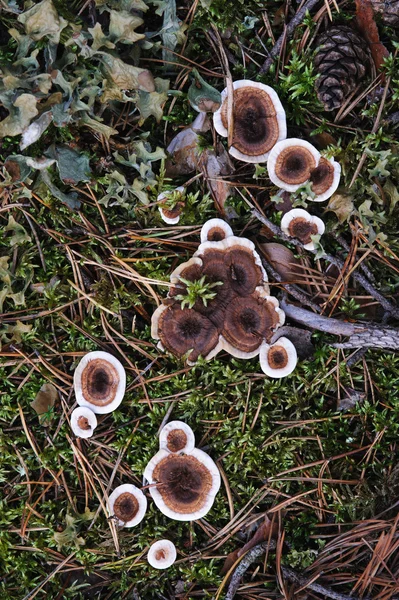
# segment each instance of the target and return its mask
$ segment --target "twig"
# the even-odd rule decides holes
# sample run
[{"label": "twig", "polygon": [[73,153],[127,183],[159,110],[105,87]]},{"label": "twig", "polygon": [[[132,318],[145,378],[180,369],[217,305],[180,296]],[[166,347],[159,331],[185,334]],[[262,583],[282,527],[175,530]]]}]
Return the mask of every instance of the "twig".
[{"label": "twig", "polygon": [[312,329],[314,329],[335,335],[342,335],[350,338],[347,342],[331,344],[334,348],[377,348],[384,349],[399,350],[399,329],[383,326],[373,323],[361,323],[355,324],[315,314],[307,310],[288,303],[284,298],[280,304],[282,309],[288,317],[295,321]]},{"label": "twig", "polygon": [[276,548],[276,543],[272,538],[268,542],[264,542],[254,547],[246,554],[237,567],[232,576],[230,582],[225,598],[225,600],[233,600],[234,597],[238,589],[241,579],[253,562],[262,555],[267,549],[272,550]]},{"label": "twig", "polygon": [[[357,596],[342,594],[331,589],[323,586],[317,583],[308,582],[307,578],[300,575],[293,570],[289,568],[282,566],[281,569],[284,577],[290,581],[299,585],[304,589],[308,589],[312,591],[316,592],[332,600],[358,600]],[[372,600],[368,597],[362,597],[362,600]]]},{"label": "twig", "polygon": [[297,12],[286,27],[278,39],[270,53],[269,57],[264,62],[260,70],[260,74],[267,73],[275,59],[279,54],[284,41],[289,39],[294,32],[297,26],[301,24],[305,17],[307,12],[311,10],[320,0],[307,0],[301,8]]},{"label": "twig", "polygon": [[267,272],[272,276],[274,280],[282,284],[284,288],[289,294],[295,298],[303,305],[313,308],[316,312],[320,312],[321,310],[319,306],[311,301],[306,294],[295,285],[286,283],[282,283],[283,279],[279,273],[274,269],[272,265],[262,258],[262,262]]},{"label": "twig", "polygon": [[[355,280],[393,317],[399,320],[399,308],[393,304],[379,292],[374,287],[363,275],[355,271],[352,274],[353,279]],[[300,241],[295,238],[292,238],[283,233],[279,226],[275,225],[260,212],[256,209],[252,209],[252,215],[265,225],[280,239],[293,244],[298,247],[304,248],[304,245]],[[344,263],[341,259],[326,253],[323,258],[341,270],[343,269]],[[310,252],[316,255],[316,251],[308,250]]]}]

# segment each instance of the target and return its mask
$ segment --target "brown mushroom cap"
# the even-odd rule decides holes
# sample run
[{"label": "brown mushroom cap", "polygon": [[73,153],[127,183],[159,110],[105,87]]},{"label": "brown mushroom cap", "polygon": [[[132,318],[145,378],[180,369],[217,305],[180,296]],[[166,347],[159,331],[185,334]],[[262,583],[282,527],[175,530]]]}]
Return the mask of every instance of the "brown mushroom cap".
[{"label": "brown mushroom cap", "polygon": [[105,406],[109,404],[114,400],[117,390],[119,382],[118,372],[114,366],[107,361],[100,359],[94,359],[87,364],[82,374],[82,389],[84,397],[90,397],[91,403],[97,406]]},{"label": "brown mushroom cap", "polygon": [[189,356],[190,361],[196,361],[200,355],[206,357],[217,345],[219,341],[219,336],[218,331],[214,324],[205,316],[192,309],[186,308],[182,309],[175,305],[172,305],[162,312],[159,317],[158,328],[158,334],[163,347],[170,351],[174,356],[183,357],[188,351],[192,350]]},{"label": "brown mushroom cap", "polygon": [[[234,99],[233,120],[234,124],[233,145],[238,151],[247,156],[255,156],[262,155],[270,151],[279,139],[280,134],[275,105],[267,92],[256,87],[248,86],[234,90]],[[228,103],[226,98],[221,109],[221,117],[223,125],[227,130],[228,125],[227,116],[227,111]]]},{"label": "brown mushroom cap", "polygon": [[308,244],[312,241],[310,236],[317,235],[318,231],[317,224],[306,219],[302,217],[296,217],[288,224],[289,235],[298,239],[304,244]]},{"label": "brown mushroom cap", "polygon": [[287,350],[282,346],[277,343],[269,347],[268,354],[268,359],[271,369],[282,369],[286,368],[289,362],[289,358]]},{"label": "brown mushroom cap", "polygon": [[201,278],[202,274],[202,265],[189,261],[190,264],[179,272],[179,281],[175,285],[170,288],[169,292],[169,296],[172,297],[183,293],[187,289],[187,285],[180,279],[184,279],[188,281],[193,282]]},{"label": "brown mushroom cap", "polygon": [[247,296],[254,292],[255,288],[263,283],[263,275],[261,267],[255,263],[255,259],[252,250],[246,248],[240,245],[230,247],[226,252],[225,257],[225,261],[228,271],[228,278],[230,286],[233,291],[241,296]]},{"label": "brown mushroom cap", "polygon": [[82,415],[83,416],[78,417],[77,422],[78,425],[80,429],[84,431],[88,431],[92,429],[92,428],[87,417]]},{"label": "brown mushroom cap", "polygon": [[312,153],[306,148],[302,146],[291,146],[283,149],[278,156],[275,166],[275,172],[278,178],[286,183],[294,185],[304,183],[309,179],[311,173],[316,167],[316,162]]},{"label": "brown mushroom cap", "polygon": [[113,508],[114,514],[120,521],[124,522],[128,522],[132,520],[137,514],[139,510],[139,503],[135,496],[129,492],[125,492],[118,496],[114,503]]},{"label": "brown mushroom cap", "polygon": [[320,157],[319,163],[315,169],[313,169],[310,175],[310,180],[312,184],[312,191],[317,195],[325,193],[332,185],[334,181],[334,175],[335,173],[334,164],[329,161],[323,157]]},{"label": "brown mushroom cap", "polygon": [[270,340],[274,331],[279,324],[279,314],[277,313],[275,304],[265,299],[258,296],[252,296],[243,298],[235,298],[229,305],[226,310],[223,332],[223,336],[232,346],[241,351],[249,353],[255,351],[261,344],[264,339]]},{"label": "brown mushroom cap", "polygon": [[158,484],[157,489],[167,507],[174,512],[182,514],[187,514],[194,513],[202,508],[206,502],[213,485],[213,480],[212,475],[208,468],[194,456],[188,455],[181,456],[174,454],[169,454],[155,466],[152,477]]}]

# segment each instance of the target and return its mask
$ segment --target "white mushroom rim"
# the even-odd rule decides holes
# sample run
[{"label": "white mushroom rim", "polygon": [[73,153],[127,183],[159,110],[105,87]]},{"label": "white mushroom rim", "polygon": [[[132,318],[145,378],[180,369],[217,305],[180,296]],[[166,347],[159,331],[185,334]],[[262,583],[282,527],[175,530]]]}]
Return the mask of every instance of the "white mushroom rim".
[{"label": "white mushroom rim", "polygon": [[310,250],[315,250],[315,245],[311,237],[318,235],[322,235],[325,230],[325,223],[319,218],[312,215],[303,209],[293,209],[287,212],[282,218],[281,224],[281,228],[284,233],[289,236],[297,239],[303,243],[305,249]]},{"label": "white mushroom rim", "polygon": [[115,410],[121,403],[125,393],[126,383],[126,376],[125,369],[117,358],[107,352],[99,351],[95,351],[85,355],[80,362],[74,372],[74,388],[77,403],[81,406],[89,407],[95,414],[106,414]]},{"label": "white mushroom rim", "polygon": [[332,158],[328,159],[321,157],[317,167],[311,174],[310,179],[312,186],[312,190],[317,196],[308,199],[314,202],[321,202],[326,200],[332,196],[339,186],[341,173],[341,165]]},{"label": "white mushroom rim", "polygon": [[188,454],[174,454],[162,449],[151,459],[144,471],[144,477],[150,483],[149,491],[158,509],[169,518],[180,521],[192,521],[197,520],[205,516],[211,508],[221,483],[219,470],[213,460],[204,452],[196,448]]},{"label": "white mushroom rim", "polygon": [[111,517],[115,517],[119,526],[128,528],[133,527],[141,522],[145,515],[147,508],[147,499],[141,490],[132,484],[123,484],[115,489],[111,494],[108,499],[107,505],[108,511]]},{"label": "white mushroom rim", "polygon": [[294,192],[309,181],[312,172],[318,166],[321,156],[317,149],[307,141],[296,138],[288,138],[277,143],[271,151],[267,161],[267,167],[269,178],[274,184],[280,188],[290,192]]},{"label": "white mushroom rim", "polygon": [[183,422],[178,420],[170,422],[163,427],[160,433],[159,439],[160,445],[160,449],[163,449],[173,453],[190,453],[195,447],[195,438],[194,433],[190,426]]},{"label": "white mushroom rim", "polygon": [[[286,138],[287,132],[285,111],[279,98],[274,89],[267,85],[249,80],[238,80],[233,83],[234,94],[233,105],[233,117],[234,122],[233,143],[228,152],[236,158],[244,162],[257,163],[265,161],[274,145],[279,141]],[[226,87],[222,93],[222,102],[220,108],[214,113],[213,120],[216,131],[224,137],[228,137],[227,118],[228,91]]]},{"label": "white mushroom rim", "polygon": [[234,235],[232,229],[228,223],[221,219],[217,218],[209,219],[202,227],[201,232],[201,244],[208,241],[213,242],[221,241],[229,237]]},{"label": "white mushroom rim", "polygon": [[263,372],[268,376],[274,378],[282,378],[292,373],[296,367],[297,361],[297,354],[294,344],[287,338],[281,336],[274,344],[270,345],[265,342],[261,346],[259,355],[260,363]]},{"label": "white mushroom rim", "polygon": [[[167,224],[176,224],[179,222],[182,208],[180,205],[182,203],[178,203],[175,207],[170,209],[160,206],[158,208],[162,218]],[[165,191],[158,195],[157,202],[161,202],[171,195],[177,193],[183,196],[185,190],[184,186],[178,186],[175,190]]]},{"label": "white mushroom rim", "polygon": [[157,541],[151,545],[147,555],[147,559],[149,563],[153,568],[160,569],[165,569],[170,567],[175,561],[177,557],[177,553],[175,545],[171,541],[166,539],[162,539]]},{"label": "white mushroom rim", "polygon": [[88,438],[92,436],[95,428],[97,427],[97,419],[95,413],[89,408],[82,406],[78,406],[80,407],[75,408],[71,414],[70,420],[71,424],[71,428],[73,432],[77,437],[84,438]]}]

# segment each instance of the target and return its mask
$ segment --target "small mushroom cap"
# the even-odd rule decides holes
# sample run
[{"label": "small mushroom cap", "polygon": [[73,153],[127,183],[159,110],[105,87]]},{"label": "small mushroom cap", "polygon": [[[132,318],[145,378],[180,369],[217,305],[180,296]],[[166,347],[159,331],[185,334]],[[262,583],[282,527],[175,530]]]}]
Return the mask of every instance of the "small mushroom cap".
[{"label": "small mushroom cap", "polygon": [[[287,134],[285,112],[277,94],[274,89],[261,83],[248,80],[238,80],[233,83],[234,94],[233,105],[233,143],[228,152],[236,158],[245,162],[256,163],[265,161],[274,145],[280,140],[285,139]],[[215,129],[221,136],[228,137],[227,122],[228,93],[226,88],[222,93],[222,105],[214,115],[213,121]]]},{"label": "small mushroom cap", "polygon": [[177,553],[175,545],[171,541],[166,539],[162,539],[152,544],[149,550],[147,555],[147,559],[149,563],[153,568],[160,569],[166,569],[170,567],[175,561],[177,557]]},{"label": "small mushroom cap", "polygon": [[194,280],[200,277],[201,270],[202,264],[202,260],[197,257],[193,257],[187,261],[182,263],[171,273],[170,277],[170,281],[172,284],[176,284],[180,283],[180,277],[190,280]]},{"label": "small mushroom cap", "polygon": [[274,378],[281,378],[286,376],[293,372],[297,363],[297,353],[294,345],[288,338],[282,337],[278,339],[278,341],[271,345],[263,343],[260,349],[259,357],[262,370],[267,376]]},{"label": "small mushroom cap", "polygon": [[77,403],[81,406],[89,407],[95,414],[106,414],[115,410],[121,403],[125,393],[126,383],[126,376],[125,369],[117,358],[107,352],[99,351],[95,351],[87,354],[83,357],[74,372],[74,388]]},{"label": "small mushroom cap", "polygon": [[147,508],[147,499],[141,490],[132,484],[124,484],[117,487],[111,494],[108,499],[107,506],[110,516],[115,516],[120,527],[125,527],[130,528],[140,523],[144,518]]},{"label": "small mushroom cap", "polygon": [[145,468],[144,477],[151,484],[158,484],[148,488],[157,508],[169,518],[180,521],[192,521],[202,518],[211,508],[221,483],[219,470],[210,456],[195,447],[189,454],[174,454],[162,449],[152,458]]},{"label": "small mushroom cap", "polygon": [[267,168],[269,176],[272,182],[280,188],[291,192],[295,191],[309,180],[311,173],[318,165],[321,155],[314,146],[307,141],[295,138],[290,138],[278,142],[271,151],[267,161]]},{"label": "small mushroom cap", "polygon": [[223,220],[218,218],[214,218],[207,221],[203,226],[201,230],[201,243],[208,241],[214,242],[215,241],[221,241],[230,236],[233,236],[233,232],[229,224]]},{"label": "small mushroom cap", "polygon": [[315,245],[311,238],[314,235],[322,235],[325,230],[325,223],[319,218],[312,215],[303,209],[292,209],[283,216],[281,223],[281,229],[285,234],[296,238],[304,244],[304,248],[310,250],[315,250]]},{"label": "small mushroom cap", "polygon": [[338,187],[340,182],[341,170],[341,165],[332,158],[329,160],[321,156],[318,166],[312,172],[310,176],[310,180],[312,183],[312,191],[317,195],[313,198],[308,199],[317,202],[321,202],[326,200],[331,197]]},{"label": "small mushroom cap", "polygon": [[[264,339],[270,340],[274,332],[280,325],[280,310],[276,307],[275,303],[258,295],[254,295],[246,297],[234,299],[229,305],[226,310],[224,325],[222,335],[225,340],[238,351],[245,353],[243,357],[251,355],[258,350]],[[236,352],[235,356],[242,358]],[[225,344],[225,349],[229,351]]]},{"label": "small mushroom cap", "polygon": [[[165,208],[161,206],[158,207],[162,218],[167,224],[176,224],[179,222],[181,213],[183,208],[183,203],[179,203],[172,209]],[[161,202],[174,192],[178,192],[183,194],[185,190],[184,186],[178,186],[175,190],[165,191],[158,195],[157,202]]]},{"label": "small mushroom cap", "polygon": [[263,268],[257,264],[254,251],[246,246],[233,244],[227,247],[225,255],[225,262],[228,274],[228,280],[232,290],[237,294],[241,296],[247,296],[254,292],[257,286],[262,285],[265,280],[265,276]]},{"label": "small mushroom cap", "polygon": [[92,436],[95,428],[97,427],[97,419],[95,413],[91,409],[84,406],[80,406],[75,408],[71,414],[71,427],[73,432],[77,437],[84,438],[88,438]]},{"label": "small mushroom cap", "polygon": [[218,346],[219,342],[219,334],[216,326],[205,316],[192,309],[185,308],[181,309],[177,304],[169,306],[162,305],[156,309],[152,317],[152,336],[156,339],[160,339],[163,348],[180,358],[190,352],[188,357],[192,362],[197,360],[200,355],[206,359],[208,354]]},{"label": "small mushroom cap", "polygon": [[193,430],[185,423],[176,419],[175,421],[170,422],[164,426],[160,433],[159,439],[161,448],[173,453],[189,453],[195,448],[195,438]]}]

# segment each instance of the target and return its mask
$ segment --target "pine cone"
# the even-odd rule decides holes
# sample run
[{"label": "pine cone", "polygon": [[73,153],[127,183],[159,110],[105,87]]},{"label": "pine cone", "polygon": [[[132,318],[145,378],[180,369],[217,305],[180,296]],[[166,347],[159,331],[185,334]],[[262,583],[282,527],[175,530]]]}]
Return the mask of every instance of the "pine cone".
[{"label": "pine cone", "polygon": [[318,50],[314,62],[316,70],[321,75],[316,81],[316,87],[318,98],[323,104],[326,111],[331,111],[340,107],[348,96],[365,75],[369,62],[369,55],[366,42],[348,26],[339,25],[332,27],[317,38],[316,43]]},{"label": "pine cone", "polygon": [[381,18],[384,23],[394,28],[399,28],[399,0],[371,0],[373,7],[374,11],[381,14]]}]

